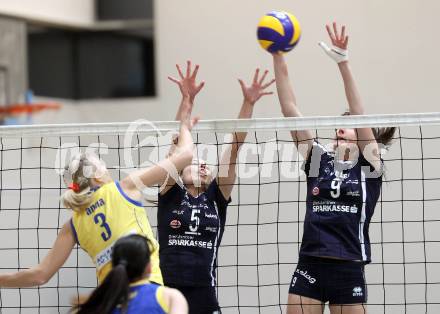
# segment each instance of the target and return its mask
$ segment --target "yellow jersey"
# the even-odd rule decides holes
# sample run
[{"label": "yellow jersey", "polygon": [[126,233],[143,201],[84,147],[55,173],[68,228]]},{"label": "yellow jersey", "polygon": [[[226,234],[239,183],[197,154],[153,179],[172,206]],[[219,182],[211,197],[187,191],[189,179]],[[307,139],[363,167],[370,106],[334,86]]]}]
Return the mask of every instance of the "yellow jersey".
[{"label": "yellow jersey", "polygon": [[154,236],[145,211],[140,202],[132,199],[126,195],[120,186],[119,182],[112,182],[104,185],[97,189],[93,194],[90,205],[86,208],[74,212],[71,221],[72,229],[77,242],[88,254],[92,259],[96,267],[97,276],[99,283],[102,283],[106,276],[110,271],[112,267],[111,258],[112,249],[115,242],[122,237],[131,234],[139,234],[145,236],[151,241],[153,248],[151,255],[151,262],[152,270],[149,279],[151,281],[163,285],[162,275],[159,266],[159,246],[157,241]]}]

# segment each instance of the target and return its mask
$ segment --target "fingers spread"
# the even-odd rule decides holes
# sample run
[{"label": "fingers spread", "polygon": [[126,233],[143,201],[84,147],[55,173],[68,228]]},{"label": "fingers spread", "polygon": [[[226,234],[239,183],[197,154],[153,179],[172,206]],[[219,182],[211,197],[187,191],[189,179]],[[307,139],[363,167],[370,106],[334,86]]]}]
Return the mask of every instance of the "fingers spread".
[{"label": "fingers spread", "polygon": [[269,71],[267,70],[265,70],[261,78],[258,83],[260,85],[263,83]]},{"label": "fingers spread", "polygon": [[277,80],[273,79],[271,81],[265,84],[261,87],[262,89],[263,90],[270,86],[271,85]]},{"label": "fingers spread", "polygon": [[275,93],[271,92],[266,92],[259,94],[262,96],[272,95]]},{"label": "fingers spread", "polygon": [[345,38],[345,30],[346,28],[344,24],[342,27],[341,36],[340,40],[344,40]]},{"label": "fingers spread", "polygon": [[336,39],[335,38],[331,29],[329,25],[326,25],[326,29],[330,38],[332,42],[333,43],[334,43]]},{"label": "fingers spread", "polygon": [[178,72],[181,79],[184,79],[184,77],[180,67],[177,63],[176,66]]},{"label": "fingers spread", "polygon": [[349,35],[345,36],[344,43],[344,47],[347,48],[349,40],[349,36],[347,36]]},{"label": "fingers spread", "polygon": [[259,68],[257,68],[254,75],[253,82],[255,85],[258,81],[259,73]]},{"label": "fingers spread", "polygon": [[197,89],[196,87],[197,93],[204,87],[205,83],[203,80],[197,87]]},{"label": "fingers spread", "polygon": [[197,75],[199,69],[199,65],[196,65],[195,69],[192,75],[191,74],[191,78],[195,79]]},{"label": "fingers spread", "polygon": [[333,29],[336,40],[340,39],[339,38],[339,36],[336,22],[333,22]]},{"label": "fingers spread", "polygon": [[173,82],[179,85],[180,83],[180,81],[172,77],[168,76],[168,79]]},{"label": "fingers spread", "polygon": [[239,82],[242,88],[245,88],[245,84],[242,79],[238,79]]},{"label": "fingers spread", "polygon": [[187,62],[186,77],[190,77],[191,69],[191,62],[189,59]]}]

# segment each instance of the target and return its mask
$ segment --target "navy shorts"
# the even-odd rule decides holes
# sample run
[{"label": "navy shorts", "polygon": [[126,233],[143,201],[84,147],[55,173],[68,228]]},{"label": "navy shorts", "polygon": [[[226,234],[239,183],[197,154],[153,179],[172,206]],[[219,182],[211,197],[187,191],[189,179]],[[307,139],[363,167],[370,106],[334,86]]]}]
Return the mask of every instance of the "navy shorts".
[{"label": "navy shorts", "polygon": [[176,285],[168,284],[167,287],[175,288],[181,292],[184,296],[188,303],[189,309],[189,314],[220,314],[221,312],[217,299],[215,287],[211,286],[201,287],[180,286]]},{"label": "navy shorts", "polygon": [[289,294],[294,294],[322,301],[324,303],[328,302],[331,304],[359,304],[367,302],[367,288],[364,273],[364,263],[360,262],[305,256],[300,256],[297,266],[292,278],[289,290]]}]

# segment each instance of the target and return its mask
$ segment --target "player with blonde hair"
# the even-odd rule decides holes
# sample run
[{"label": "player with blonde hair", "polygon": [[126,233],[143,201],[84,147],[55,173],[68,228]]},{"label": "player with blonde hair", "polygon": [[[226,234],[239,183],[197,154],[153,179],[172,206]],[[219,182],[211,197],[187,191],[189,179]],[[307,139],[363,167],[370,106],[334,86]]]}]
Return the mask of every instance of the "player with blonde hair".
[{"label": "player with blonde hair", "polygon": [[59,270],[68,258],[75,245],[79,244],[88,254],[94,262],[99,283],[102,283],[111,269],[111,254],[114,243],[121,237],[130,234],[139,234],[147,237],[152,244],[150,281],[160,284],[164,284],[159,266],[159,247],[155,239],[144,208],[141,203],[142,197],[141,190],[145,187],[163,184],[173,173],[177,173],[190,164],[193,158],[193,142],[190,131],[193,126],[197,121],[191,118],[190,96],[188,91],[182,90],[183,97],[181,107],[179,141],[176,152],[171,156],[148,168],[137,170],[118,182],[113,180],[103,161],[93,154],[89,153],[82,153],[75,156],[66,168],[65,179],[68,184],[68,189],[62,196],[62,200],[65,206],[72,209],[72,218],[63,225],[52,247],[41,263],[34,267],[14,273],[0,274],[0,287],[27,287],[43,285]]}]

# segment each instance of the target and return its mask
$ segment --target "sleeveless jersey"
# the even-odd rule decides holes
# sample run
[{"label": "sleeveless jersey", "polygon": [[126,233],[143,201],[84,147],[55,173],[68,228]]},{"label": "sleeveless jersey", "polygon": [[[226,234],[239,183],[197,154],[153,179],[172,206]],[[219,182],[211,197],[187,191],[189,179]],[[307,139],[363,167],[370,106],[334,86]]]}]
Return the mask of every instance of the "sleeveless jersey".
[{"label": "sleeveless jersey", "polygon": [[77,242],[88,254],[92,259],[96,267],[98,280],[101,284],[105,277],[111,270],[111,258],[112,248],[115,242],[121,237],[131,234],[140,234],[145,236],[152,242],[154,249],[151,254],[152,272],[149,280],[159,284],[163,284],[161,273],[159,266],[158,244],[155,239],[145,211],[141,203],[130,198],[123,191],[118,182],[112,182],[102,186],[93,193],[92,200],[88,207],[79,211],[74,211],[71,221],[71,225]]},{"label": "sleeveless jersey", "polygon": [[215,274],[217,254],[224,230],[226,219],[226,210],[230,200],[226,200],[218,186],[217,181],[213,180],[205,192],[201,193],[198,197],[194,197],[185,189],[176,184],[163,195],[159,195],[158,214],[158,229],[160,249],[160,264],[164,277],[165,284],[175,286],[214,286],[216,281]]},{"label": "sleeveless jersey", "polygon": [[[163,293],[164,287],[156,284],[151,283],[147,280],[143,280],[137,282],[130,285],[130,293],[128,306],[125,314],[142,314],[146,313],[153,314],[165,314],[169,312],[168,306],[165,302],[163,297]],[[111,314],[121,314],[122,312],[120,308],[116,308]]]},{"label": "sleeveless jersey", "polygon": [[382,182],[381,173],[375,171],[367,160],[360,153],[357,161],[339,161],[334,159],[334,154],[315,141],[313,147],[304,169],[307,176],[307,187],[306,214],[304,224],[304,230],[300,253],[302,255],[326,257],[332,257],[347,260],[363,261],[367,263],[371,261],[371,252],[369,236],[369,225],[380,193]]}]

